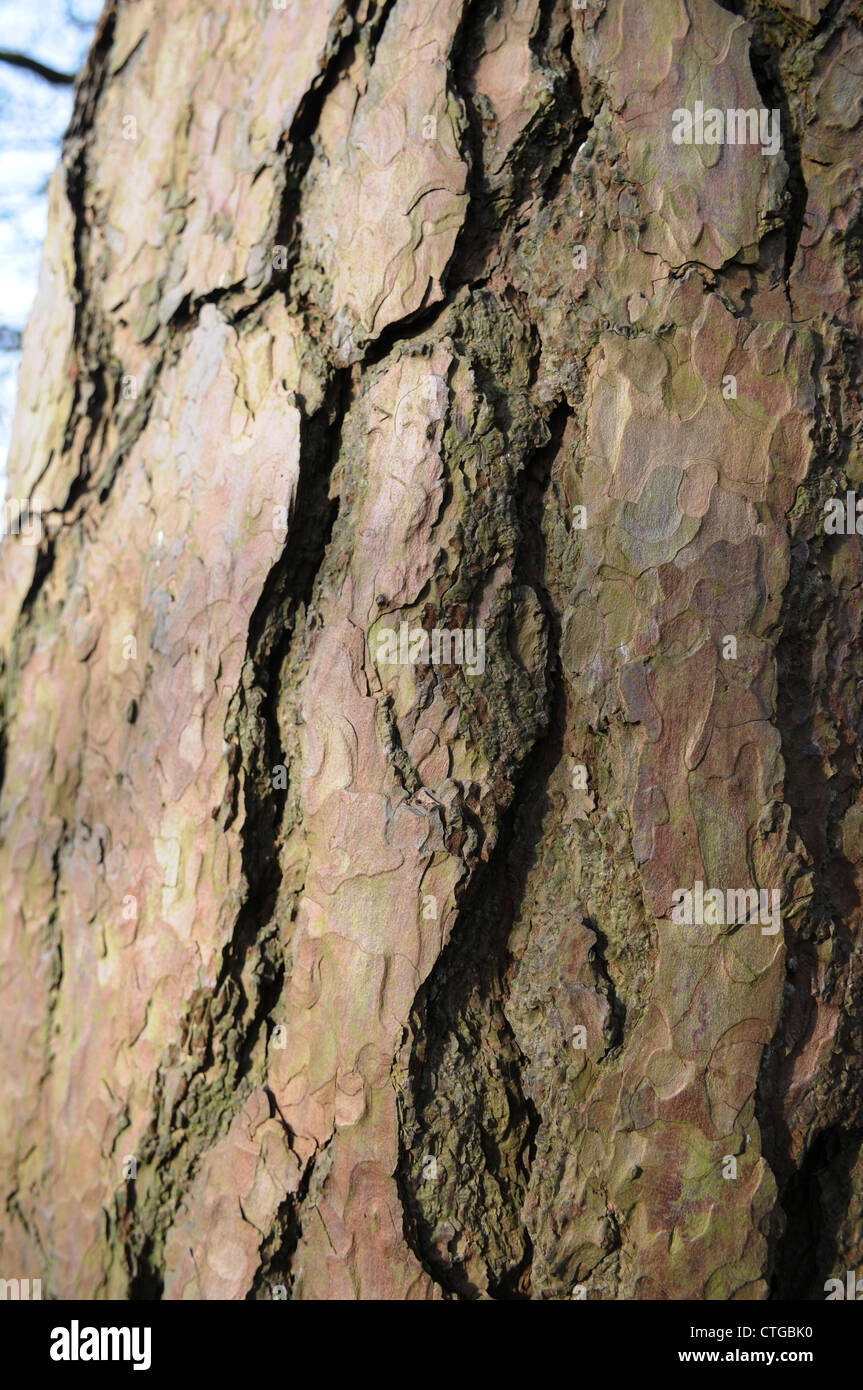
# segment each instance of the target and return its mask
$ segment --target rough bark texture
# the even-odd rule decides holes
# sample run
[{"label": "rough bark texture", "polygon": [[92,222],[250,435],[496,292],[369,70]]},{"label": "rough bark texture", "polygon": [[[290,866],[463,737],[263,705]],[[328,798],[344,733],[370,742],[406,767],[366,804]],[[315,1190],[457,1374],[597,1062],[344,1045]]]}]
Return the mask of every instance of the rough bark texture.
[{"label": "rough bark texture", "polygon": [[[0,550],[0,713],[3,1067],[0,1071],[1,1274],[41,1277],[48,1295],[92,1298],[571,1298],[823,1298],[824,1280],[863,1263],[861,553],[858,537],[824,534],[823,501],[863,484],[860,387],[863,44],[858,0],[720,4],[698,0],[325,0],[110,2],[98,29],[55,180],[39,297],[27,332],[8,493],[46,506],[41,546],[9,536]],[[781,112],[782,150],[672,143],[672,111],[695,103]],[[672,895],[695,884],[781,891],[782,930],[675,924]],[[381,632],[401,625],[485,631],[485,669],[378,660]]]}]

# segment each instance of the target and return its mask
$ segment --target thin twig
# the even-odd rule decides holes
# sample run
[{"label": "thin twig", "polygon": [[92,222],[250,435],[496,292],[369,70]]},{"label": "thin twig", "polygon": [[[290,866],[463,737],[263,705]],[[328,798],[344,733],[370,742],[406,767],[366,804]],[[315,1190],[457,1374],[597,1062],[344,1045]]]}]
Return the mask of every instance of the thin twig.
[{"label": "thin twig", "polygon": [[22,68],[37,75],[53,85],[72,85],[75,80],[75,74],[65,73],[46,65],[26,54],[0,49],[0,62],[4,62],[10,65]]}]

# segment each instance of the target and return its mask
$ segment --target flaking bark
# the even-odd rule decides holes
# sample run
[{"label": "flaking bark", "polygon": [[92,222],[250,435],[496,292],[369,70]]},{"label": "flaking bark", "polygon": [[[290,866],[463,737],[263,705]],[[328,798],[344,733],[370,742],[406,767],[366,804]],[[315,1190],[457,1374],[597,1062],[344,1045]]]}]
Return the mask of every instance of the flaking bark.
[{"label": "flaking bark", "polygon": [[[287,0],[287,6],[110,0],[94,40],[53,187],[39,293],[26,336],[7,493],[42,503],[42,540],[9,535],[0,549],[0,841],[4,1064],[0,1071],[1,1273],[36,1278],[56,1298],[290,1298],[703,1299],[823,1297],[824,1281],[863,1264],[861,558],[858,538],[824,533],[824,500],[863,486],[860,389],[862,36],[858,3],[655,0]],[[779,112],[782,150],[673,143],[671,112],[695,103]],[[695,885],[782,891],[782,930],[675,923],[675,893]],[[380,660],[382,633],[482,631],[484,668]]]}]

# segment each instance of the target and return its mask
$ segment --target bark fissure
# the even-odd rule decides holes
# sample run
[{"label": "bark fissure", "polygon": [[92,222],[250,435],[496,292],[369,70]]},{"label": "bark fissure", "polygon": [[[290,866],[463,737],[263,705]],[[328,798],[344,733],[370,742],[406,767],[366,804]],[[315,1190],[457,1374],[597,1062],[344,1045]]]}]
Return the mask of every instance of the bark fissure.
[{"label": "bark fissure", "polygon": [[[229,755],[235,786],[242,770],[243,815],[242,866],[245,895],[211,995],[196,994],[190,1001],[185,1027],[199,1037],[198,1050],[204,1053],[171,1091],[167,1110],[160,1104],[158,1079],[153,1139],[143,1161],[165,1175],[159,1182],[159,1194],[137,1218],[140,1245],[136,1248],[133,1279],[160,1286],[164,1236],[199,1168],[207,1144],[225,1130],[231,1112],[224,1099],[247,1088],[258,1040],[272,1032],[272,1015],[283,989],[286,968],[281,927],[275,916],[282,876],[278,855],[289,787],[275,788],[274,771],[283,758],[278,712],[282,673],[290,658],[298,621],[308,606],[339,506],[328,497],[330,477],[337,458],[350,389],[348,373],[336,373],[323,407],[301,427],[300,475],[282,556],[269,574],[251,619],[243,679],[224,731],[229,749],[240,744],[240,758]],[[175,1167],[183,1145],[185,1176],[178,1181],[169,1168]],[[182,1103],[187,1134],[181,1124],[177,1142],[177,1109]],[[166,1073],[175,1071],[176,1059],[169,1055],[162,1064]],[[169,1133],[172,1137],[168,1154],[161,1147]],[[285,1239],[299,1218],[295,1210]],[[229,824],[234,814],[229,808],[225,821]]]},{"label": "bark fissure", "polygon": [[[77,91],[23,370],[9,490],[46,495],[41,541],[13,536],[0,547],[0,953],[9,1017],[0,1132],[4,1248],[58,1297],[504,1300],[813,1298],[859,1262],[863,1196],[863,973],[859,943],[863,881],[863,555],[855,527],[828,528],[824,513],[863,489],[861,119],[851,84],[863,61],[854,3],[689,0],[684,15],[647,18],[631,0],[580,11],[564,0],[346,0],[239,11],[109,3]],[[672,115],[698,98],[719,108],[779,110],[782,142],[775,158],[753,140],[675,142]],[[699,886],[745,899],[743,916],[714,926],[674,911]],[[779,892],[781,932],[762,932],[749,893]]]},{"label": "bark fissure", "polygon": [[[543,533],[544,509],[570,410],[565,404],[552,411],[546,430],[548,441],[521,469],[518,509],[519,539],[512,584],[525,583],[538,598],[549,637],[545,667],[544,732],[530,750],[530,770],[522,773],[502,821],[490,859],[465,880],[458,917],[445,950],[413,1004],[410,1032],[409,1094],[401,1097],[399,1182],[408,1241],[430,1274],[448,1293],[462,1297],[529,1298],[532,1242],[521,1216],[541,1117],[522,1082],[523,1056],[504,1010],[509,988],[511,924],[519,914],[548,801],[546,782],[561,758],[565,701],[558,652],[560,637],[559,614],[545,586],[546,542]],[[477,1188],[466,1196],[458,1188],[457,1173],[470,1172]],[[440,1180],[425,1178],[429,1157],[437,1161],[446,1170]],[[495,1210],[493,1227],[486,1230],[484,1213]]]},{"label": "bark fissure", "polygon": [[[822,1237],[816,1239],[812,1223],[820,1177],[835,1162],[837,1182],[863,1115],[863,1087],[845,1059],[860,1052],[858,1016],[863,996],[855,969],[854,937],[847,923],[857,898],[853,864],[843,853],[842,821],[859,797],[863,775],[856,738],[837,716],[827,741],[808,712],[816,706],[816,681],[830,693],[828,705],[840,710],[848,677],[837,662],[819,677],[820,651],[825,630],[837,648],[850,654],[854,645],[847,622],[848,593],[837,591],[831,577],[837,542],[816,532],[826,497],[844,488],[860,419],[859,405],[843,388],[838,362],[822,340],[817,341],[814,363],[816,468],[812,469],[791,513],[791,571],[784,599],[777,650],[778,683],[777,722],[782,738],[791,833],[803,848],[801,867],[813,881],[793,930],[786,929],[789,958],[783,1012],[761,1068],[759,1115],[770,1160],[779,1181],[786,1229],[777,1231],[772,1288],[773,1298],[820,1297],[825,1275],[832,1273],[827,1253],[831,1226],[821,1211]],[[787,1107],[794,1076],[817,1021],[819,1001],[828,1003],[838,994],[844,1003],[834,1047],[819,1093]],[[854,657],[856,680],[863,680],[863,668]]]}]

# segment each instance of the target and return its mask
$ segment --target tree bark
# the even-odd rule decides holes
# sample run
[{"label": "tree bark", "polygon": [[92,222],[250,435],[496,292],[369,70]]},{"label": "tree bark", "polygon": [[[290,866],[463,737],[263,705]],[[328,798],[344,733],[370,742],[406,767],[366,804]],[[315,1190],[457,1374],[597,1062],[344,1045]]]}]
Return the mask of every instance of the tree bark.
[{"label": "tree bark", "polygon": [[[861,486],[861,30],[854,1],[720,4],[702,0],[324,0],[110,4],[96,32],[53,188],[39,294],[26,336],[7,492],[41,514],[42,537],[8,535],[0,551],[0,845],[4,1061],[0,1076],[3,1268],[62,1298],[631,1299],[824,1298],[824,1282],[863,1262],[861,583],[859,540],[825,530],[825,502]],[[703,107],[774,114],[782,143],[675,143],[676,113]],[[751,905],[682,924],[680,904],[712,889]]]}]

